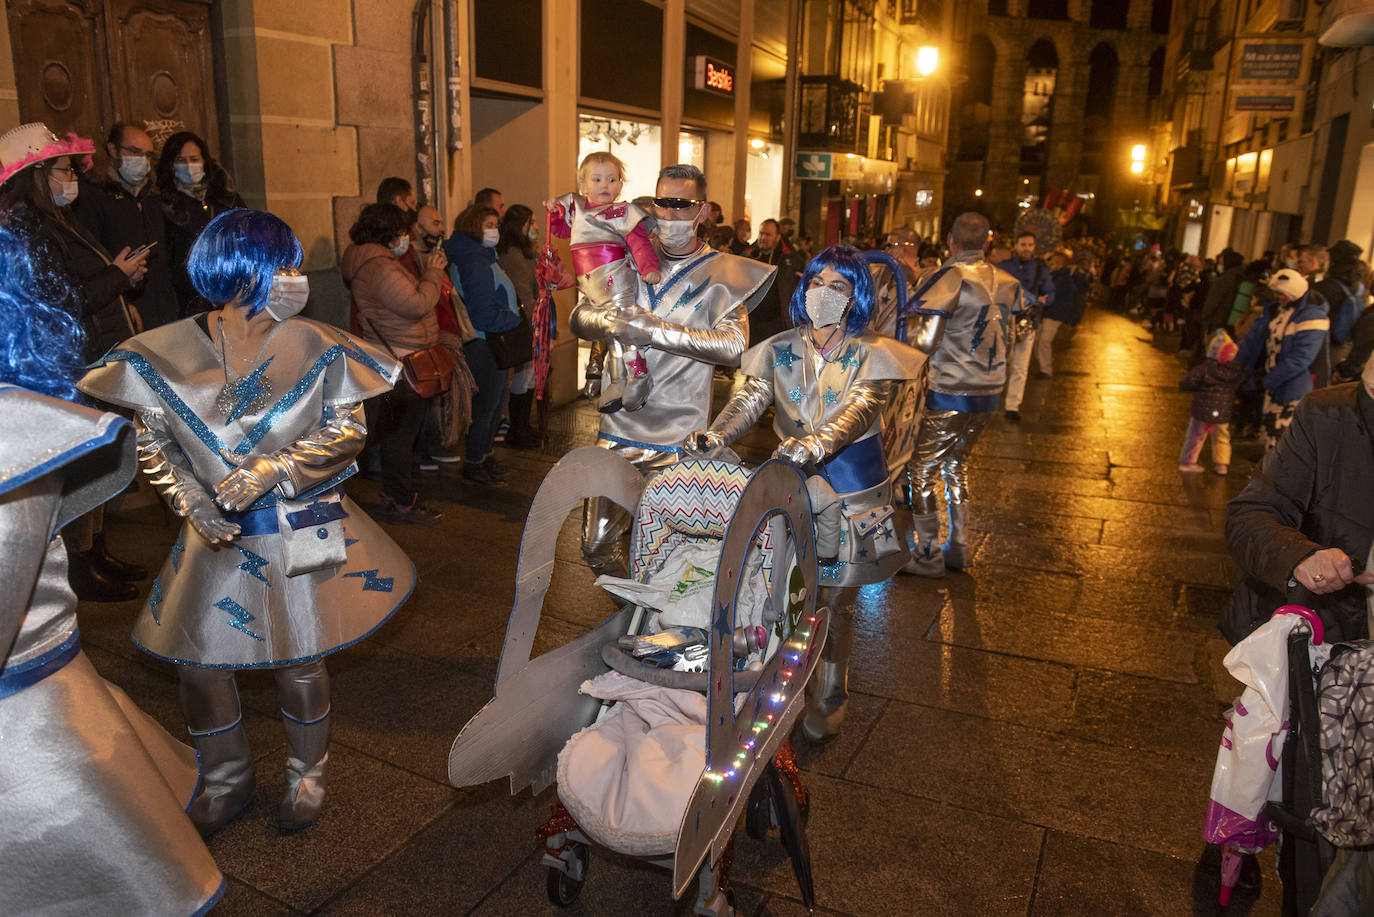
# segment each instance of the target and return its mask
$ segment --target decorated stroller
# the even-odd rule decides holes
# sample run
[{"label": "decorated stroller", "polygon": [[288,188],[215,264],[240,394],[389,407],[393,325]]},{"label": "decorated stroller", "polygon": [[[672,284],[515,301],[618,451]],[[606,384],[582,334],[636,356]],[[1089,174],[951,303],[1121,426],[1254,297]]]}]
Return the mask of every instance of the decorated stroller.
[{"label": "decorated stroller", "polygon": [[[512,795],[526,787],[538,794],[557,778],[560,802],[539,835],[544,838],[550,900],[571,905],[582,889],[594,844],[671,869],[676,898],[698,877],[697,915],[734,914],[721,878],[736,825],[743,813],[752,837],[778,827],[808,906],[814,899],[804,827],[804,798],[785,738],[804,705],[804,688],[817,663],[827,628],[829,610],[816,607],[818,576],[812,513],[802,472],[787,462],[771,460],[753,472],[722,461],[686,461],[645,480],[632,465],[609,451],[592,447],[571,451],[551,470],[534,499],[522,541],[514,605],[498,668],[495,696],[460,732],[449,756],[450,783],[463,787],[509,776]],[[627,603],[583,637],[531,660],[532,644],[552,575],[555,542],[569,513],[587,496],[605,496],[636,516],[631,536],[631,581],[646,583],[687,550],[700,559],[702,545],[719,545],[714,571],[688,565],[708,590],[704,672],[659,669],[625,651],[620,637],[657,633],[671,618],[663,611]],[[754,635],[740,654],[737,626]]]}]

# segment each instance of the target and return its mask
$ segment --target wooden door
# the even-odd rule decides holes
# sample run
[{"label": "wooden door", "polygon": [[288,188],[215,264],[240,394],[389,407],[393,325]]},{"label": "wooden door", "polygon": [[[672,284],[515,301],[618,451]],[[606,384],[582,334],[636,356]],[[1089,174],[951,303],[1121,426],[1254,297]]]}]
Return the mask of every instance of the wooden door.
[{"label": "wooden door", "polygon": [[7,0],[8,23],[16,73],[21,121],[42,121],[61,136],[71,131],[85,138],[99,139],[111,121],[112,108],[103,61],[107,58],[104,42],[104,12],[102,0]]},{"label": "wooden door", "polygon": [[71,131],[92,140],[103,157],[103,138],[117,121],[148,122],[156,143],[177,130],[186,129],[201,134],[218,155],[218,115],[215,99],[210,18],[211,0],[6,0],[22,122],[43,121],[60,134]]}]

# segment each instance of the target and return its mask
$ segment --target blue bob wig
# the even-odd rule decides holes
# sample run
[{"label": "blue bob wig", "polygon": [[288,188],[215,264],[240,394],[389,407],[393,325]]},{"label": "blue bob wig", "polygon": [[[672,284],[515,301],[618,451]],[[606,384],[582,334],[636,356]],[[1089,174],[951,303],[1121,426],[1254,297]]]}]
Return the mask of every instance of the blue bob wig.
[{"label": "blue bob wig", "polygon": [[233,209],[220,214],[206,226],[189,253],[187,268],[190,280],[200,295],[217,307],[232,304],[247,308],[250,317],[261,311],[267,302],[274,273],[278,270],[298,268],[303,259],[303,247],[287,224],[270,213],[248,209]]},{"label": "blue bob wig", "polygon": [[863,254],[852,246],[837,244],[820,252],[808,263],[794,292],[790,306],[790,316],[794,325],[799,327],[811,324],[805,308],[805,297],[813,279],[826,267],[832,268],[853,285],[853,302],[845,322],[846,334],[858,334],[868,326],[875,308],[875,292],[869,265]]},{"label": "blue bob wig", "polygon": [[35,392],[74,401],[79,399],[75,383],[85,369],[82,354],[84,334],[80,325],[69,309],[80,310],[81,306],[60,272],[40,261],[37,252],[11,229],[0,226],[0,383],[13,384]]}]

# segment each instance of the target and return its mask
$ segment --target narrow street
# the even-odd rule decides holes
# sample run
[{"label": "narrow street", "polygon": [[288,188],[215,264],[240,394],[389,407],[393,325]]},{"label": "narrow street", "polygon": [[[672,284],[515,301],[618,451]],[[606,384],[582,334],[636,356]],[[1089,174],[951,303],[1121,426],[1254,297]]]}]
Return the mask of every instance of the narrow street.
[{"label": "narrow street", "polygon": [[[853,697],[843,735],[825,748],[796,743],[812,802],[809,829],[819,913],[857,915],[1177,915],[1214,913],[1216,869],[1198,867],[1201,828],[1223,710],[1239,691],[1219,664],[1226,647],[1213,624],[1230,576],[1222,535],[1225,503],[1244,485],[1260,446],[1240,444],[1230,478],[1176,471],[1190,401],[1176,388],[1186,365],[1132,320],[1098,310],[1071,337],[1062,333],[1054,378],[1031,378],[1019,426],[996,418],[975,451],[973,522],[977,562],[969,572],[931,581],[904,576],[863,590],[851,677]],[[446,783],[447,750],[461,727],[489,698],[513,593],[516,556],[528,503],[545,472],[567,448],[594,442],[597,414],[583,403],[557,413],[546,454],[505,452],[513,486],[501,491],[464,487],[453,468],[423,477],[428,498],[448,514],[440,528],[390,528],[417,564],[422,580],[408,604],[371,638],[329,660],[335,700],[328,804],[318,825],[294,836],[278,834],[274,815],[284,783],[284,744],[269,672],[239,678],[258,770],[259,796],[248,814],[209,842],[230,886],[215,915],[551,914],[534,829],[547,818],[554,791],[511,798],[504,782],[456,791]],[[96,667],[177,736],[185,734],[172,670],[137,651],[128,637],[137,605],[82,605],[82,642]],[[672,905],[667,873],[595,850],[580,901],[561,913],[603,915],[690,914],[691,897]],[[579,636],[613,609],[579,561],[575,519],[569,519],[535,652]],[[739,915],[801,915],[805,912],[777,836],[762,844],[738,833],[732,870]],[[159,567],[177,530],[157,505],[111,513],[110,542],[138,563]],[[1239,890],[1230,914],[1277,915],[1280,893],[1267,855],[1261,892]],[[743,451],[750,460],[765,456],[771,435],[759,426]],[[364,507],[376,505],[373,485],[356,479],[349,489]]]}]

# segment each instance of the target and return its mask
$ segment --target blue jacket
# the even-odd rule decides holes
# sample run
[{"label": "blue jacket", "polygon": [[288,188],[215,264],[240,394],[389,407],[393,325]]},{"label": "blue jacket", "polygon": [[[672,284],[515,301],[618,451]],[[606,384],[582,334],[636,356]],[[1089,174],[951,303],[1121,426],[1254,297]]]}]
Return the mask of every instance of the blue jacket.
[{"label": "blue jacket", "polygon": [[[1019,281],[1026,302],[1037,326],[1042,311],[1054,303],[1056,293],[1050,269],[1038,259],[1034,258],[1024,262],[1014,255],[996,265],[1010,273]],[[1043,303],[1038,301],[1040,296],[1045,296]]]},{"label": "blue jacket", "polygon": [[[1263,374],[1263,384],[1275,402],[1294,403],[1313,390],[1314,386],[1310,368],[1328,345],[1329,322],[1327,305],[1308,294],[1296,301],[1284,330],[1284,335],[1274,368]],[[1266,304],[1260,317],[1254,321],[1240,345],[1235,361],[1243,368],[1262,372],[1270,323],[1278,312],[1278,300]]]},{"label": "blue jacket", "polygon": [[1082,318],[1084,312],[1089,276],[1085,273],[1066,267],[1049,273],[1055,292],[1052,303],[1045,308],[1044,317],[1072,325],[1077,325]]},{"label": "blue jacket", "polygon": [[462,298],[474,327],[480,333],[509,331],[519,325],[520,317],[515,305],[518,301],[512,282],[497,263],[495,248],[488,248],[460,233],[454,233],[445,244],[444,251],[449,261],[449,275]]}]

